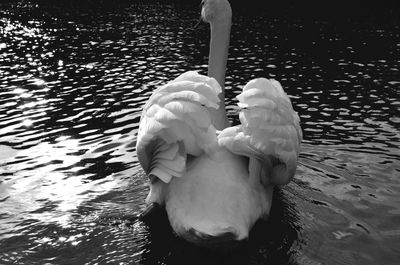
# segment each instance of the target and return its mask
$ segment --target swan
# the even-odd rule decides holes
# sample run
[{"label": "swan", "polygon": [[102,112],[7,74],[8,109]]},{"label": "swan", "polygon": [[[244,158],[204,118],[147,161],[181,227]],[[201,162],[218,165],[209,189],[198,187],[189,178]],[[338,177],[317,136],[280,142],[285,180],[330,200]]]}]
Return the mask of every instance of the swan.
[{"label": "swan", "polygon": [[186,72],[156,89],[144,105],[138,131],[136,148],[138,159],[149,180],[150,190],[146,200],[147,212],[157,206],[164,206],[171,226],[178,236],[199,246],[214,247],[224,246],[247,239],[250,231],[257,220],[268,217],[271,206],[273,188],[277,185],[284,185],[292,179],[295,173],[302,135],[298,115],[293,109],[290,99],[278,81],[261,78],[254,79],[248,82],[237,97],[241,125],[231,126],[226,114],[224,99],[224,86],[229,43],[232,11],[228,0],[203,0],[202,5],[201,16],[204,21],[210,24],[211,32],[208,71],[207,76],[191,71]]}]

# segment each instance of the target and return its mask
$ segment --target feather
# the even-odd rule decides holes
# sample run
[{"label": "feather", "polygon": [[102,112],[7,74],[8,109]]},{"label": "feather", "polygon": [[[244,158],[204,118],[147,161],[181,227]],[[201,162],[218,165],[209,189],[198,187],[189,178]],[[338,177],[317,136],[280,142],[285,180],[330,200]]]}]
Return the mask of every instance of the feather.
[{"label": "feather", "polygon": [[[247,83],[242,93],[236,97],[239,101],[238,105],[241,110],[239,117],[241,125],[234,127],[224,129],[218,136],[218,143],[222,146],[224,146],[233,153],[249,157],[251,162],[249,166],[250,175],[253,179],[255,174],[259,174],[263,178],[262,183],[273,183],[279,185],[289,182],[294,175],[297,161],[302,134],[297,113],[294,111],[289,98],[278,81],[262,78],[258,78]],[[259,170],[257,164],[253,159],[257,159],[263,166],[263,170]],[[264,177],[260,172],[265,172]]]},{"label": "feather", "polygon": [[194,71],[190,71],[181,75],[174,80],[156,89],[144,107],[139,127],[137,142],[136,144],[139,161],[148,175],[156,176],[164,182],[168,183],[172,177],[182,177],[186,164],[186,155],[198,156],[206,152],[211,152],[217,145],[216,131],[211,123],[211,119],[208,108],[218,108],[219,99],[217,94],[221,93],[221,88],[215,79],[201,75]]},{"label": "feather", "polygon": [[166,172],[162,170],[161,169],[156,167],[157,168],[152,169],[150,173],[149,172],[149,177],[152,176],[154,176],[158,178],[164,182],[167,183],[169,183],[172,178],[172,176]]}]

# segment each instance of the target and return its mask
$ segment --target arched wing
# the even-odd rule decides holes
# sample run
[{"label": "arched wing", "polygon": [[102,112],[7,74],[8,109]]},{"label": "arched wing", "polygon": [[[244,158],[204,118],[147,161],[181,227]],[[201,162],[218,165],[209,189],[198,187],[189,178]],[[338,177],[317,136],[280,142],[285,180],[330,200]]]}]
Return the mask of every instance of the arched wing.
[{"label": "arched wing", "polygon": [[209,152],[217,145],[216,130],[212,124],[208,108],[218,108],[218,95],[221,91],[221,88],[216,80],[193,71],[189,71],[181,75],[174,80],[166,84],[155,90],[144,107],[140,122],[136,146],[137,150],[138,159],[148,176],[153,176],[157,177],[166,183],[170,181],[172,177],[181,177],[185,170],[187,154],[198,156],[205,152]]},{"label": "arched wing", "polygon": [[[263,182],[270,182],[279,185],[288,183],[293,177],[295,173],[302,135],[298,115],[293,109],[291,102],[289,98],[278,81],[262,78],[258,78],[247,83],[241,94],[237,96],[239,101],[238,105],[241,110],[239,116],[241,125],[224,129],[218,136],[218,141],[221,146],[224,146],[233,153],[250,157],[250,165],[249,167],[250,175],[255,175],[250,171],[263,169],[265,175]],[[253,159],[259,160],[260,167],[254,166]]]}]

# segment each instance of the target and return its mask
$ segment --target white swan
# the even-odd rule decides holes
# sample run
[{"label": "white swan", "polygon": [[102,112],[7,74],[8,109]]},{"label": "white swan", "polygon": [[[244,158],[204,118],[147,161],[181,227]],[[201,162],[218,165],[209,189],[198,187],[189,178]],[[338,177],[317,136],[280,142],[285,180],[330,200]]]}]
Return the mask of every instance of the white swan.
[{"label": "white swan", "polygon": [[161,205],[165,207],[172,228],[179,236],[199,245],[212,246],[248,238],[250,230],[258,219],[268,216],[271,205],[273,186],[287,183],[294,177],[302,135],[297,114],[293,109],[290,100],[277,81],[263,78],[255,79],[247,83],[238,97],[239,103],[241,125],[230,127],[225,111],[224,98],[224,85],[231,21],[231,8],[227,0],[204,0],[201,14],[203,19],[211,25],[211,33],[208,77],[193,71],[186,72],[154,91],[143,110],[137,140],[137,154],[140,162],[150,181],[150,191],[146,201],[148,205]]}]

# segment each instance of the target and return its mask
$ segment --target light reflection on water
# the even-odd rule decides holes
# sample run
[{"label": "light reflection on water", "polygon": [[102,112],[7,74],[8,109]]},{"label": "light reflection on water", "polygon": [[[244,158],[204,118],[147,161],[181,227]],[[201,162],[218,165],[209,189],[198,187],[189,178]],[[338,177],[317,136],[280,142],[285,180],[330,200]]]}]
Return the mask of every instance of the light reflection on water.
[{"label": "light reflection on water", "polygon": [[80,5],[31,3],[27,1],[2,5],[0,20],[0,264],[105,264],[109,263],[174,264],[180,263],[202,264],[396,264],[400,242],[400,221],[399,76],[400,32],[398,23],[374,24],[362,19],[347,20],[351,27],[330,19],[313,21],[291,16],[272,16],[264,21],[243,11],[237,12],[234,21],[227,75],[227,109],[233,123],[237,123],[235,96],[249,79],[260,76],[279,79],[283,84],[300,116],[305,137],[296,178],[286,187],[275,192],[270,222],[257,225],[248,244],[235,253],[213,253],[193,247],[174,237],[162,215],[156,226],[138,221],[136,217],[143,207],[147,191],[146,180],[136,158],[135,139],[142,106],[155,88],[186,70],[206,71],[208,34],[207,28],[201,28],[194,32],[183,30],[195,22],[199,11],[191,5],[138,3],[123,2],[106,8],[87,8],[84,1]]}]

